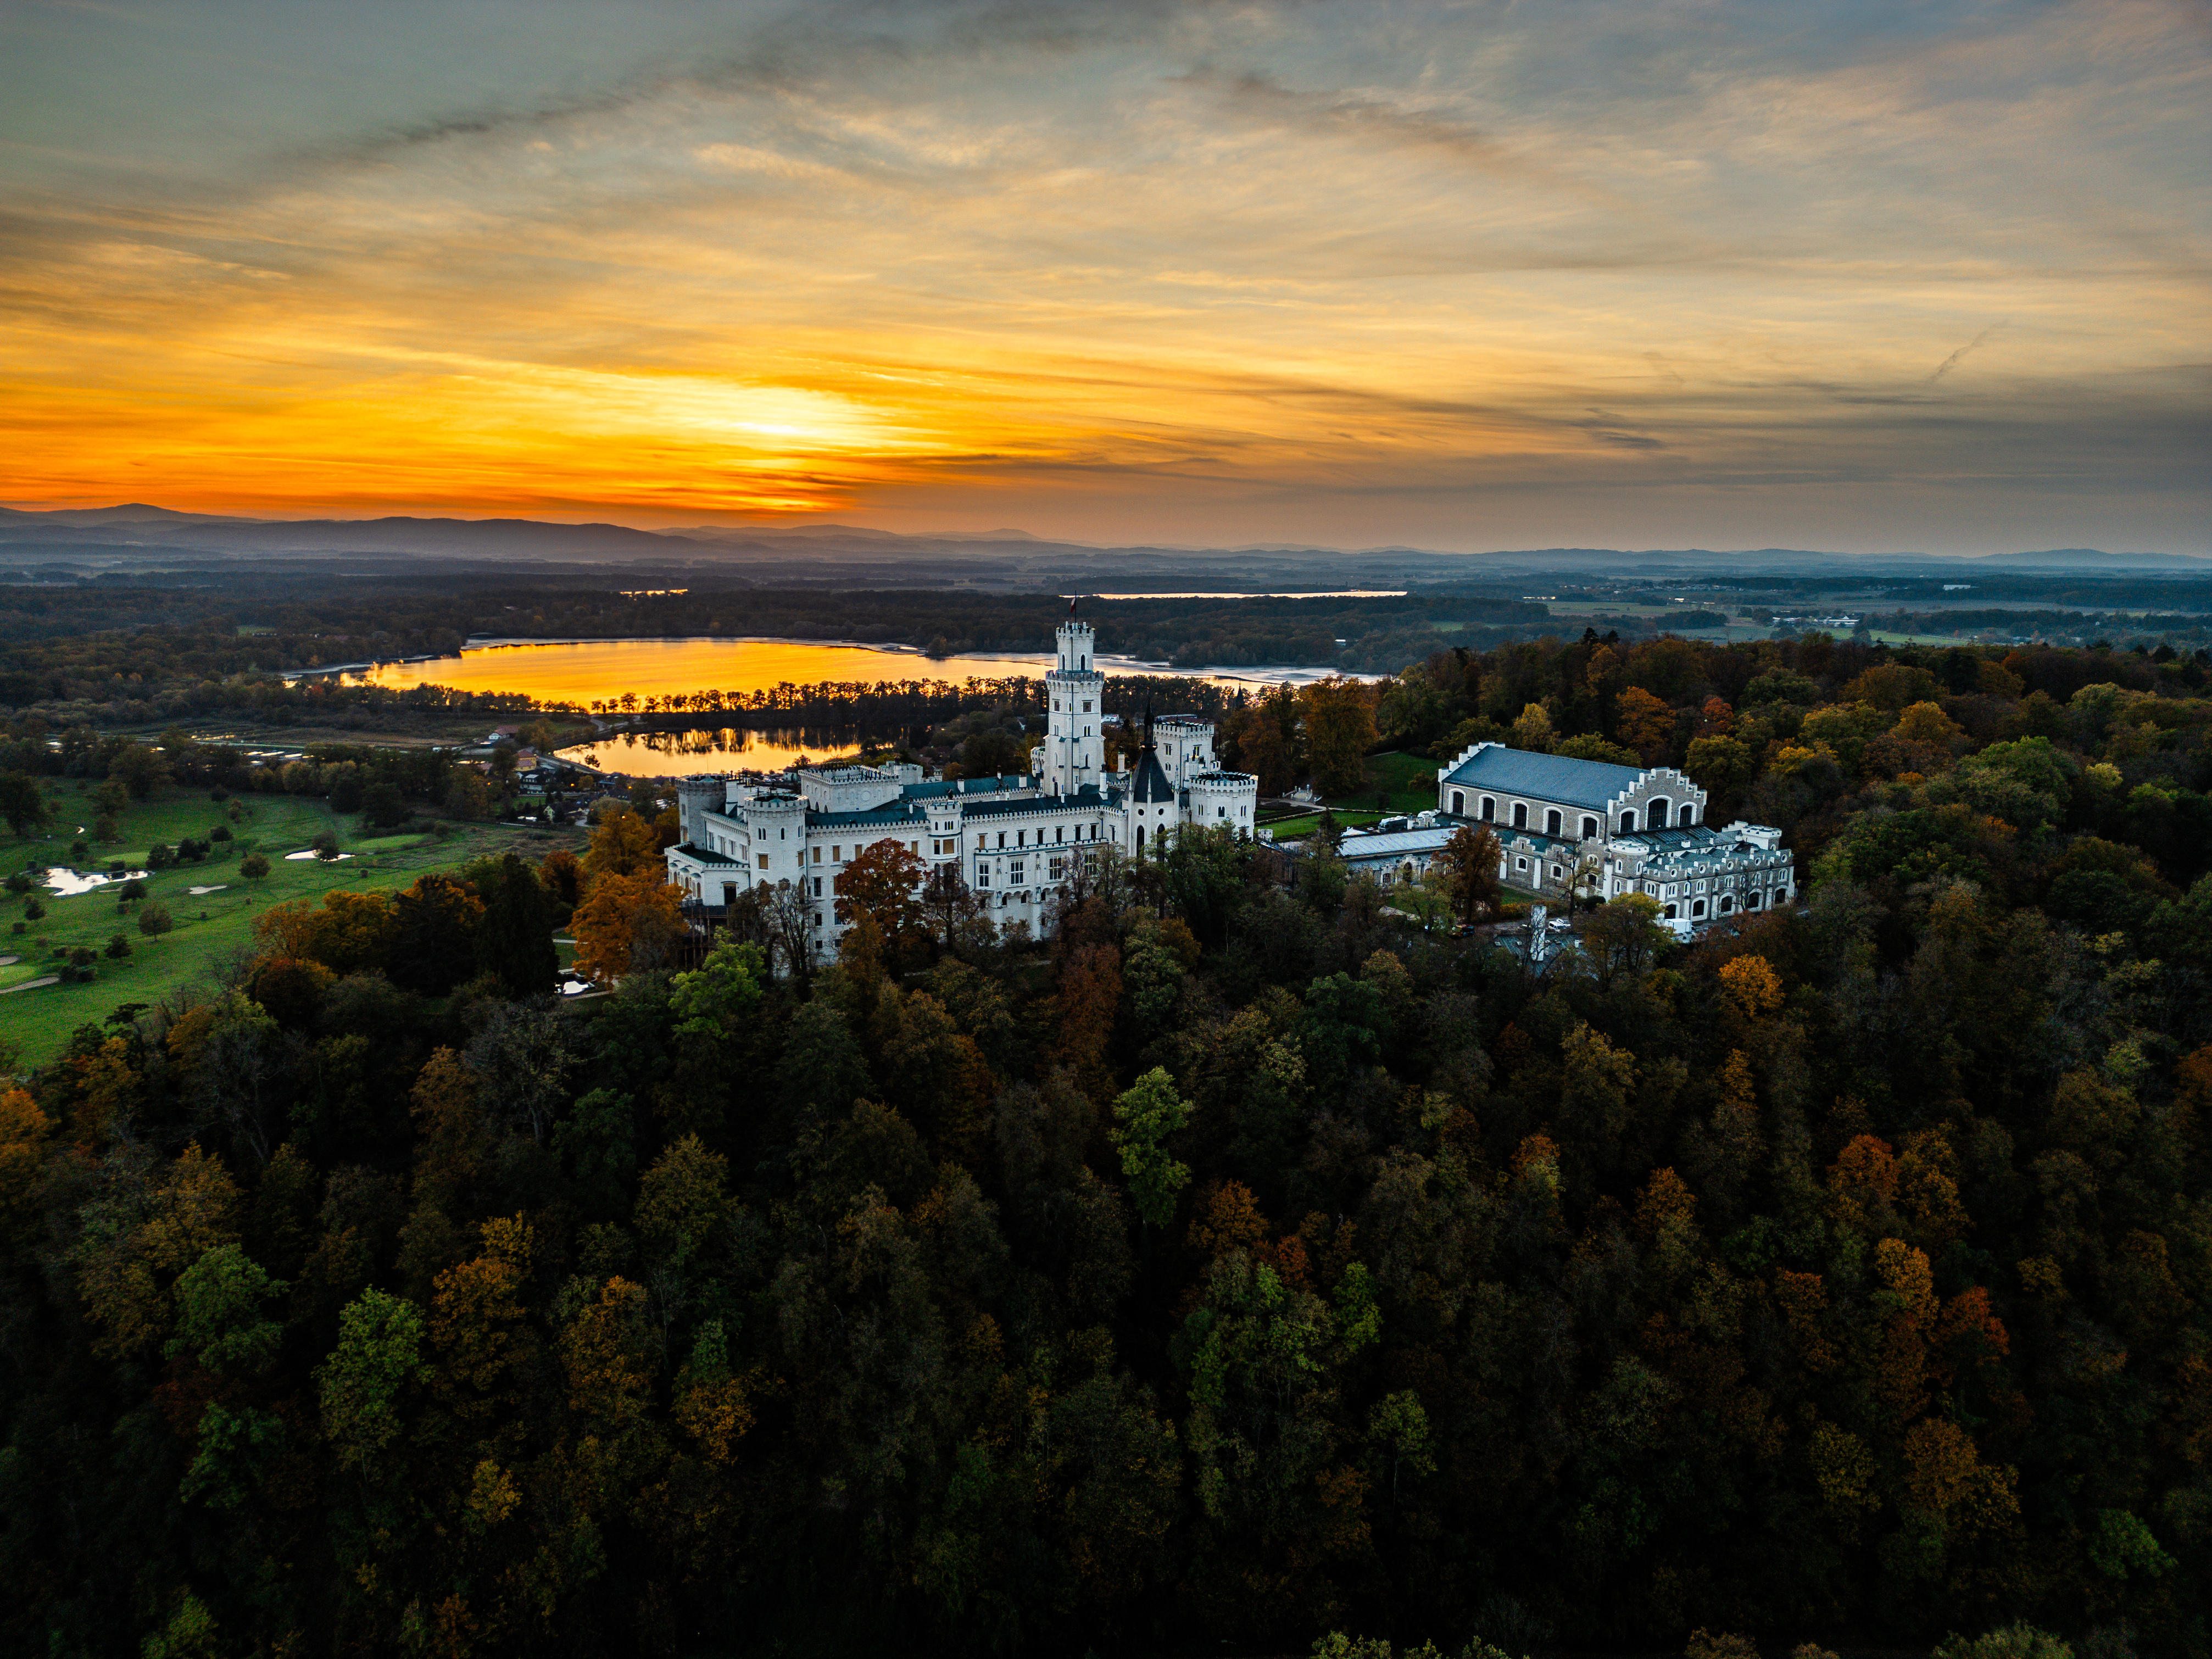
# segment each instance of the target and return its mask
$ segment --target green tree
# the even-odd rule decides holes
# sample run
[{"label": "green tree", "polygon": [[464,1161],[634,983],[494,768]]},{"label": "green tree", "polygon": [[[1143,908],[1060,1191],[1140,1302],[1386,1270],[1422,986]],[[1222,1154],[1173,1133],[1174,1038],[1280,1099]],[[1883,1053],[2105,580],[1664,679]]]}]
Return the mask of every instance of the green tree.
[{"label": "green tree", "polygon": [[1172,1079],[1164,1068],[1154,1067],[1115,1100],[1110,1139],[1120,1156],[1123,1173],[1139,1216],[1151,1226],[1164,1226],[1173,1217],[1179,1193],[1192,1177],[1190,1169],[1168,1153],[1167,1143],[1188,1125],[1191,1108],[1177,1093]]},{"label": "green tree", "polygon": [[323,1427],[342,1464],[374,1479],[384,1454],[401,1431],[404,1399],[410,1389],[428,1381],[433,1371],[420,1358],[426,1328],[421,1312],[409,1301],[372,1288],[354,1299],[341,1312],[337,1346],[315,1374]]},{"label": "green tree", "polygon": [[179,1279],[173,1291],[176,1309],[173,1334],[164,1351],[170,1358],[189,1354],[207,1370],[226,1376],[245,1376],[263,1369],[275,1358],[283,1328],[263,1314],[262,1304],[286,1291],[286,1284],[271,1277],[234,1242],[209,1248]]},{"label": "green tree", "polygon": [[4,818],[11,834],[21,836],[43,826],[47,822],[48,808],[34,777],[20,770],[0,774],[0,818]]},{"label": "green tree", "polygon": [[471,866],[465,873],[483,907],[474,933],[477,969],[495,974],[512,995],[520,997],[550,994],[559,977],[558,955],[551,939],[557,905],[532,866],[515,854],[509,853]]}]

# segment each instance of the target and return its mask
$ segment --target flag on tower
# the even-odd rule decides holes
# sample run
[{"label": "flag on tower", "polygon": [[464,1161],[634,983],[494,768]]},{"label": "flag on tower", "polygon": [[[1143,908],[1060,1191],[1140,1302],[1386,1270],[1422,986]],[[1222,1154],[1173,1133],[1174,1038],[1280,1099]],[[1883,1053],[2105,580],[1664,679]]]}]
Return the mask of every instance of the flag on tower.
[{"label": "flag on tower", "polygon": [[1077,597],[1070,596],[1068,614],[1072,617],[1075,615],[1077,611]]}]

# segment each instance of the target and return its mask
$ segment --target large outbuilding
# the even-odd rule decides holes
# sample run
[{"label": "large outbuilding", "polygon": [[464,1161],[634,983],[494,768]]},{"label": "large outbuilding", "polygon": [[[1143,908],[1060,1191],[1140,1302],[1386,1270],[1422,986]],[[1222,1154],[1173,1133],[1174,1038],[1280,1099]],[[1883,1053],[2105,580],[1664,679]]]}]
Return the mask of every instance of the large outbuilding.
[{"label": "large outbuilding", "polygon": [[1500,878],[1515,887],[1565,896],[1581,888],[1608,898],[1641,891],[1658,901],[1667,919],[1699,922],[1787,902],[1795,894],[1794,862],[1777,829],[1739,821],[1717,830],[1704,822],[1708,793],[1673,767],[1639,768],[1516,750],[1487,741],[1471,747],[1437,772],[1439,815],[1446,823],[1486,825],[1501,844]]}]

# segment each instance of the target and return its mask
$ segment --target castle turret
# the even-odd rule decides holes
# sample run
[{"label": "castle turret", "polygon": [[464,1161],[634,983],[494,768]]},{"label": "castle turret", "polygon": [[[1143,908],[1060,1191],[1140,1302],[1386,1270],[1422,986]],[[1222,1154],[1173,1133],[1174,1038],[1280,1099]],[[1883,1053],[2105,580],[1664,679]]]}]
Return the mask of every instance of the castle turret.
[{"label": "castle turret", "polygon": [[1056,629],[1057,665],[1045,676],[1048,704],[1048,722],[1040,774],[1042,790],[1048,794],[1068,796],[1099,783],[1103,767],[1103,699],[1104,677],[1094,665],[1095,632],[1091,625],[1072,616]]},{"label": "castle turret", "polygon": [[697,776],[681,779],[677,785],[680,843],[689,846],[703,846],[703,817],[706,813],[720,811],[725,804],[727,785],[721,776]]}]

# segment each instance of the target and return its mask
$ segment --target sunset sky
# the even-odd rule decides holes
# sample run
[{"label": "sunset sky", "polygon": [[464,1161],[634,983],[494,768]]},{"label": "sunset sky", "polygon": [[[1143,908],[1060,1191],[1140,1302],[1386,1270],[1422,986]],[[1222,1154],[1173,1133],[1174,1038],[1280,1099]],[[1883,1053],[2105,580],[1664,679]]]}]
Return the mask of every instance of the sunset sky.
[{"label": "sunset sky", "polygon": [[151,503],[258,514],[526,514],[665,526],[807,517],[909,531],[1012,527],[1078,539],[1430,546],[1779,546],[1978,552],[2055,546],[2212,552],[2212,11],[2203,3],[1569,3],[763,4],[266,0],[9,0],[0,7],[0,501],[22,507]]}]

